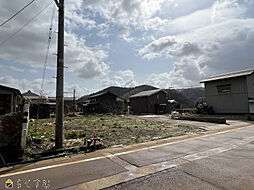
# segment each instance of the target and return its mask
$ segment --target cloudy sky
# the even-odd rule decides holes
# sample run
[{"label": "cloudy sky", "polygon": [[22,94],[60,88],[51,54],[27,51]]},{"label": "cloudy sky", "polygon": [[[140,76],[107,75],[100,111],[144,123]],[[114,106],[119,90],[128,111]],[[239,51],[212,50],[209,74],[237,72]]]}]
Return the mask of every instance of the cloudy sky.
[{"label": "cloudy sky", "polygon": [[[147,84],[162,88],[183,88],[200,86],[199,81],[204,78],[211,75],[240,70],[254,68],[254,0],[133,0],[65,0],[65,67],[65,87],[66,97],[75,88],[79,96],[100,90],[111,85],[118,86],[131,87],[143,84]],[[44,94],[51,96],[55,94],[56,59],[57,45],[57,11],[53,3],[32,22],[19,30],[38,12],[51,2],[51,0],[36,0],[32,4],[11,21],[0,27],[0,84],[18,88],[23,92],[30,89],[39,94],[41,87],[43,70],[48,42],[48,36],[52,13],[54,13],[53,32],[43,88]],[[1,0],[0,13],[0,25],[31,0]]]}]

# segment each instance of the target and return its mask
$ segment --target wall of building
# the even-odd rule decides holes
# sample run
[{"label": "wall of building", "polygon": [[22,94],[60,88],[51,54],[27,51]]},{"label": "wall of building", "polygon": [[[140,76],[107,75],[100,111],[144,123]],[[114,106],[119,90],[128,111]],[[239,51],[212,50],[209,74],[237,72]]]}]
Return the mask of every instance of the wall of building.
[{"label": "wall of building", "polygon": [[18,158],[23,155],[22,154],[21,147],[20,148],[22,130],[23,114],[20,112],[16,112],[18,113],[14,113],[3,115],[5,116],[0,116],[0,152],[1,154],[4,158],[7,163],[18,161]]},{"label": "wall of building", "polygon": [[118,109],[116,101],[116,96],[113,95],[109,93],[107,93],[100,96],[93,98],[91,98],[91,101],[89,106],[86,111],[90,112],[91,113],[113,113],[118,111]]},{"label": "wall of building", "polygon": [[[205,90],[206,100],[208,104],[208,105],[212,106],[215,112],[218,113],[247,113],[249,112],[248,99],[248,95],[246,77],[238,77],[236,78],[226,79],[208,82],[205,83]],[[217,86],[222,85],[227,85],[230,84],[231,86],[231,92],[222,93],[218,93],[217,88]]]},{"label": "wall of building", "polygon": [[[148,113],[156,113],[156,104],[166,104],[168,108],[167,102],[166,93],[162,91],[160,91],[160,92],[153,95],[148,98]],[[158,98],[157,96],[158,94]]]},{"label": "wall of building", "polygon": [[248,92],[248,96],[250,99],[254,99],[254,73],[249,76],[247,76],[247,82]]},{"label": "wall of building", "polygon": [[103,95],[98,97],[98,103],[99,101],[98,107],[99,105],[99,110],[97,110],[101,113],[114,112],[114,111],[116,108],[116,96],[113,95],[109,93],[107,93]]},{"label": "wall of building", "polygon": [[72,100],[64,100],[64,104],[65,108],[64,106],[65,110],[65,113],[70,113],[75,112],[75,110],[74,101]]},{"label": "wall of building", "polygon": [[136,114],[148,113],[148,97],[138,97],[134,98],[131,98],[130,101],[130,105],[131,109],[135,115]]},{"label": "wall of building", "polygon": [[[139,97],[131,98],[130,101],[130,105],[134,114],[151,113],[156,113],[156,105],[159,104],[166,104],[166,113],[170,112],[169,111],[169,105],[167,101],[166,94],[165,92],[161,91],[160,92],[148,97]],[[158,97],[157,99],[157,95],[159,95]]]},{"label": "wall of building", "polygon": [[[4,109],[6,110],[5,113],[11,113],[11,112],[15,112],[17,110],[17,105],[19,104],[19,99],[16,94],[15,94],[12,91],[9,91],[4,89],[0,89],[0,99],[1,99],[1,104],[2,104],[2,101],[7,101],[7,102],[4,102],[4,107],[5,107]],[[0,105],[0,106],[3,106],[3,105]],[[6,99],[6,98],[8,98]],[[8,101],[7,100],[8,99]]]},{"label": "wall of building", "polygon": [[[66,114],[71,113],[77,110],[74,109],[73,103],[73,100],[71,99],[64,99],[64,113]],[[48,101],[48,103],[46,102],[45,104],[49,104],[49,110],[50,108],[49,112],[51,113],[55,113],[56,107],[56,99],[54,98],[49,98]],[[75,103],[76,105],[76,101],[75,99]]]}]

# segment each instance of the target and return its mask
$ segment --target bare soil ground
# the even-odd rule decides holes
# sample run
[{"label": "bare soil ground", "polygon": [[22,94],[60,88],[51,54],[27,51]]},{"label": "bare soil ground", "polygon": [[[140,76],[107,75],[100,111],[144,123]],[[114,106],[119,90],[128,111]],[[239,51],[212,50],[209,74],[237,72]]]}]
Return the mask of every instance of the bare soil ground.
[{"label": "bare soil ground", "polygon": [[[64,137],[65,135],[64,147],[67,148],[79,147],[84,145],[84,136],[89,139],[95,136],[101,138],[104,147],[110,147],[118,145],[127,145],[144,142],[160,139],[177,136],[196,133],[204,133],[207,129],[202,125],[196,125],[200,122],[180,122],[173,120],[166,116],[155,116],[157,117],[145,116],[142,117],[138,116],[100,115],[88,115],[90,116],[65,117],[64,124]],[[34,154],[47,151],[54,147],[54,137],[55,125],[54,123],[55,119],[41,119],[37,121],[37,128],[35,122],[30,122],[27,140],[27,145],[26,154]]]}]

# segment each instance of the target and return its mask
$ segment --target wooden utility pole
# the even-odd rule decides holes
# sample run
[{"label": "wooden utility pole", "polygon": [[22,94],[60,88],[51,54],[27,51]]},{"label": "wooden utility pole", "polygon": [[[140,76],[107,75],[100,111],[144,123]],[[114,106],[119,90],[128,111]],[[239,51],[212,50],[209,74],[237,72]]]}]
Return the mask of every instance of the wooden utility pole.
[{"label": "wooden utility pole", "polygon": [[75,88],[73,91],[73,116],[75,113],[75,108],[76,110],[75,101]]},{"label": "wooden utility pole", "polygon": [[55,138],[55,146],[58,150],[59,149],[63,147],[63,128],[64,108],[64,99],[63,95],[64,87],[64,0],[59,0],[59,2],[56,0],[55,1],[59,9],[58,24],[58,41],[57,62],[57,73],[56,94],[56,117]]}]

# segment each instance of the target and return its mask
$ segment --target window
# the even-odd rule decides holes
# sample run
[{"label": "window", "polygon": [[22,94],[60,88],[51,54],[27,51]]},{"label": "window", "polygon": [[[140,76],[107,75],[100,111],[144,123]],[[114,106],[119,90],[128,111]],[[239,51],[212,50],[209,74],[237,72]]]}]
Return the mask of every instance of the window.
[{"label": "window", "polygon": [[219,94],[224,93],[230,93],[231,91],[231,84],[226,84],[228,85],[221,85],[217,86],[217,90]]},{"label": "window", "polygon": [[95,98],[91,99],[91,102],[97,102],[97,100],[98,99]]},{"label": "window", "polygon": [[156,97],[158,98],[156,99],[160,99],[160,97],[158,93]]}]

